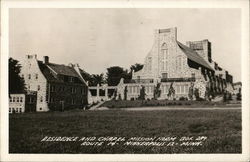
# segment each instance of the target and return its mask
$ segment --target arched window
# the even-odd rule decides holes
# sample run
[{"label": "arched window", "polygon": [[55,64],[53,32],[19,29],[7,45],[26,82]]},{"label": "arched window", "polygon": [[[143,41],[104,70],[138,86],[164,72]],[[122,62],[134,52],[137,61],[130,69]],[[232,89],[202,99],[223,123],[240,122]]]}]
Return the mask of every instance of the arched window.
[{"label": "arched window", "polygon": [[168,51],[167,44],[165,43],[163,43],[161,47],[161,70],[163,71],[167,71],[168,56]]}]

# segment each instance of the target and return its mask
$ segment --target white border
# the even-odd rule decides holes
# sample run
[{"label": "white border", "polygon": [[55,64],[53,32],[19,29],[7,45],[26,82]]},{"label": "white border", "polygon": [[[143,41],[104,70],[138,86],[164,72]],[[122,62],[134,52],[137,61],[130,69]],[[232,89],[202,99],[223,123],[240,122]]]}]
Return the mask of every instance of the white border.
[{"label": "white border", "polygon": [[[130,0],[124,1],[99,1],[95,0],[89,1],[78,0],[72,1],[60,0],[45,0],[27,1],[21,0],[17,1],[11,0],[2,0],[1,5],[1,48],[1,89],[1,144],[0,161],[76,161],[150,161],[224,161],[249,161],[249,118],[249,75],[250,77],[249,68],[249,0],[243,0],[236,1],[230,0],[211,0],[191,1],[185,0],[153,1],[154,0],[146,1],[134,1]],[[8,10],[11,8],[241,8],[242,18],[241,20],[242,24],[242,28],[241,32],[242,36],[242,82],[243,86],[242,91],[243,96],[242,109],[242,120],[243,124],[242,143],[243,150],[242,154],[150,154],[103,154],[63,154],[59,155],[57,154],[8,154],[8,94],[8,53],[9,41],[8,37],[9,31],[8,25],[9,21],[8,16]]]}]

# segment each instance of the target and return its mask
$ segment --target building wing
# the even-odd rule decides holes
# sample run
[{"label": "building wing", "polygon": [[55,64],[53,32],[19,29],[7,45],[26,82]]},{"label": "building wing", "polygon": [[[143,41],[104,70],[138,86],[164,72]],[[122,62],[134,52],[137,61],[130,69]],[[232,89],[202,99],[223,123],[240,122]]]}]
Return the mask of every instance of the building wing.
[{"label": "building wing", "polygon": [[207,68],[211,70],[215,70],[200,56],[199,55],[199,54],[193,50],[188,47],[177,41],[177,43],[181,50],[187,55],[188,59],[189,59]]},{"label": "building wing", "polygon": [[86,84],[78,74],[74,68],[74,67],[63,65],[51,63],[48,63],[46,64],[41,61],[38,61],[39,68],[40,68],[45,77],[48,81],[65,82],[65,78],[60,76],[72,77],[73,78],[78,78],[76,79],[80,81],[78,82],[82,82]]}]

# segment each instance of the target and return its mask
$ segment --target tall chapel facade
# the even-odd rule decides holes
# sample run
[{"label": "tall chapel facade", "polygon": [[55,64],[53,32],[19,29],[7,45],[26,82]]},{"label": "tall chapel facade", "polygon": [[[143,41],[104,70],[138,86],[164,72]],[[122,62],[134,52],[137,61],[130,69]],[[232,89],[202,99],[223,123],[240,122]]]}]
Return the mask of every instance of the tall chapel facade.
[{"label": "tall chapel facade", "polygon": [[166,29],[159,29],[155,30],[154,37],[155,40],[152,48],[145,58],[143,69],[137,72],[133,72],[132,79],[129,83],[121,83],[120,93],[122,93],[122,89],[126,86],[128,93],[127,91],[128,98],[137,98],[140,92],[141,87],[144,87],[146,91],[146,98],[154,98],[154,91],[157,84],[160,86],[161,93],[160,98],[164,99],[169,97],[169,88],[172,87],[175,92],[175,98],[185,97],[188,98],[190,87],[197,89],[201,98],[205,98],[208,90],[211,92],[219,94],[226,90],[231,92],[233,89],[232,85],[233,81],[233,77],[225,70],[219,66],[216,62],[212,60],[211,43],[207,39],[199,41],[188,41],[185,45],[177,40],[177,28],[170,28]]}]

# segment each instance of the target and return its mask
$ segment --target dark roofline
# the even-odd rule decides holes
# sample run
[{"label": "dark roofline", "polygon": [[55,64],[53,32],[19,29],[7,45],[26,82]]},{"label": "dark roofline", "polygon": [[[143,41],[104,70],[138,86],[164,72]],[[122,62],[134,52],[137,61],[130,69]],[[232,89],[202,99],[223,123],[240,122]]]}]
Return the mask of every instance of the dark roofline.
[{"label": "dark roofline", "polygon": [[181,50],[187,55],[188,59],[189,59],[211,70],[214,71],[214,70],[201,56],[196,52],[190,48],[184,45],[178,41],[177,42],[177,43]]}]

